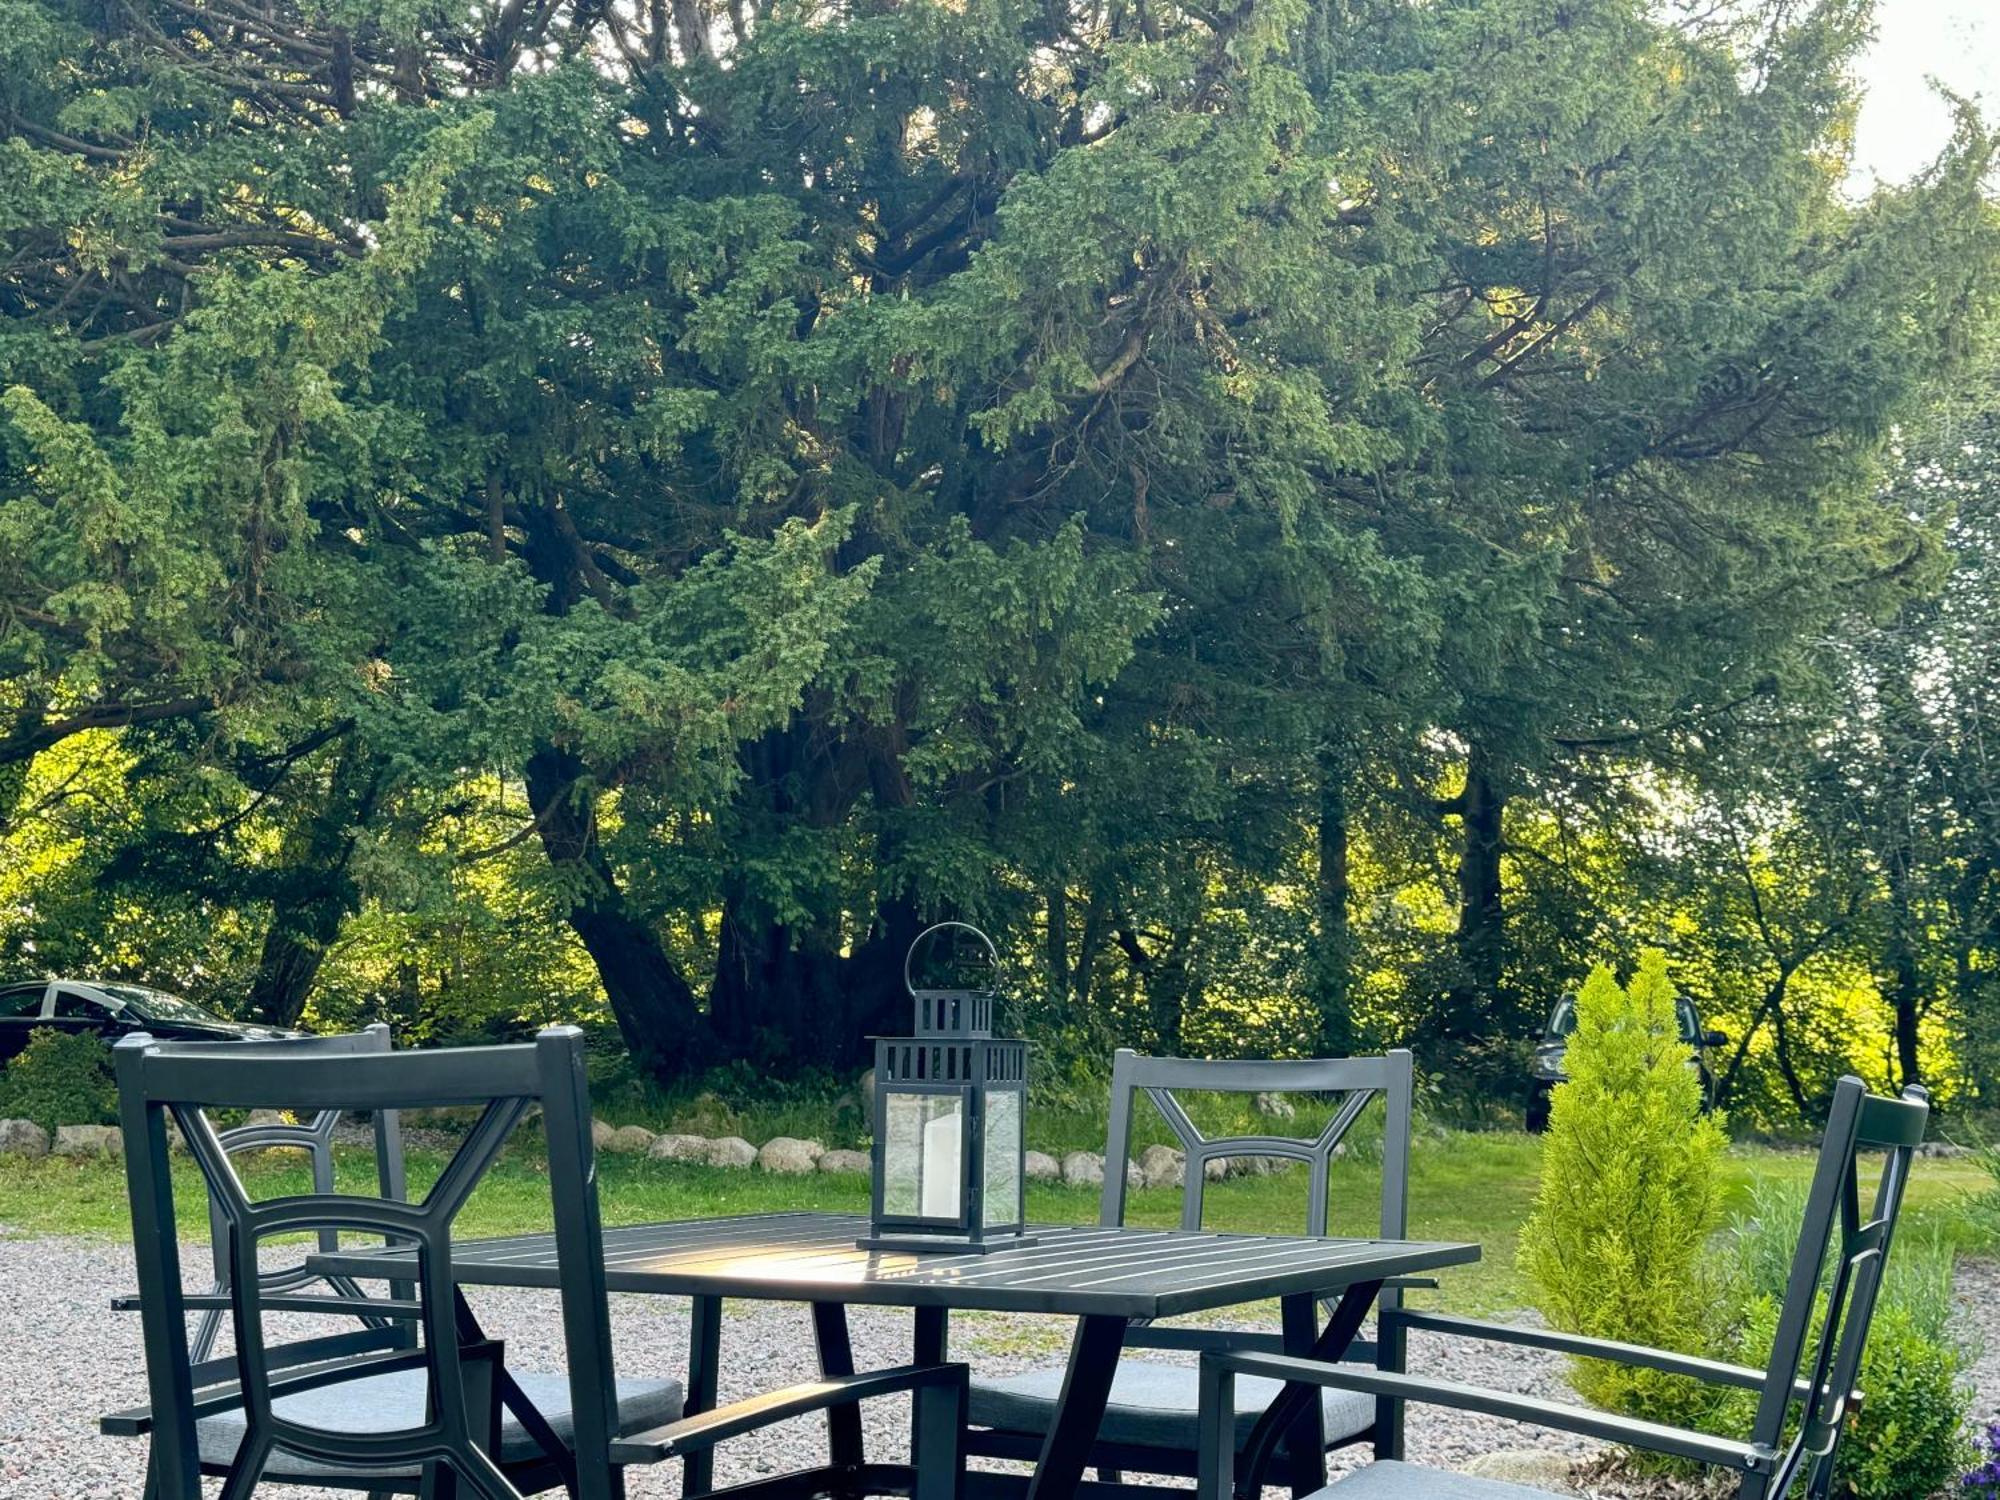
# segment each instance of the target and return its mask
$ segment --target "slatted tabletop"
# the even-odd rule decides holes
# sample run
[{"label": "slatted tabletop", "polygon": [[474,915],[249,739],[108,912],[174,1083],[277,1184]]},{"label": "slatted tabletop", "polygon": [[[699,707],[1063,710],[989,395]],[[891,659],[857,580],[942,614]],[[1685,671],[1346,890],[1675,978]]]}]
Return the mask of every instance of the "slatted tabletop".
[{"label": "slatted tabletop", "polygon": [[[1285,1295],[1332,1293],[1354,1283],[1415,1274],[1479,1259],[1472,1244],[1067,1226],[1033,1226],[1034,1245],[979,1255],[863,1251],[855,1243],[869,1231],[863,1216],[799,1212],[652,1224],[607,1230],[603,1236],[608,1286],[612,1291],[1144,1318],[1168,1317]],[[549,1288],[559,1284],[553,1235],[459,1242],[452,1247],[456,1277],[463,1284]],[[365,1279],[399,1279],[414,1275],[413,1254],[376,1248],[312,1256],[313,1269]]]}]

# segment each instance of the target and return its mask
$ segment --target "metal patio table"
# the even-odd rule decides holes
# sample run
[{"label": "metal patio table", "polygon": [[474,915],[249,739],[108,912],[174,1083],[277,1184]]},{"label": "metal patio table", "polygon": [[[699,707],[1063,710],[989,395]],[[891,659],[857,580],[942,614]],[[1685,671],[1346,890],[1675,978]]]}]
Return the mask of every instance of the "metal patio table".
[{"label": "metal patio table", "polygon": [[[1286,1352],[1333,1362],[1346,1353],[1384,1281],[1479,1259],[1476,1244],[1133,1228],[1035,1225],[1032,1245],[980,1254],[863,1251],[856,1244],[870,1229],[864,1216],[797,1211],[607,1229],[603,1236],[608,1290],[692,1298],[688,1412],[714,1406],[723,1298],[808,1302],[823,1374],[853,1373],[846,1314],[849,1304],[914,1308],[914,1360],[922,1364],[944,1360],[952,1309],[1048,1314],[1078,1319],[1058,1411],[1032,1476],[969,1474],[968,1492],[1066,1500],[1080,1492],[1158,1495],[1157,1488],[1081,1481],[1088,1451],[1102,1419],[1128,1325],[1278,1298]],[[829,1412],[830,1467],[751,1486],[761,1494],[908,1493],[908,1466],[864,1463],[859,1411],[845,1407]],[[455,1242],[452,1270],[458,1284],[552,1289],[559,1284],[554,1236]],[[1285,1387],[1261,1426],[1283,1426],[1295,1494],[1325,1483],[1318,1394],[1300,1384]],[[393,1247],[320,1253],[308,1259],[311,1270],[366,1280],[408,1280],[416,1274],[414,1253]],[[710,1455],[689,1457],[683,1493],[696,1496],[711,1490]],[[1320,1302],[1339,1298],[1322,1326]]]}]

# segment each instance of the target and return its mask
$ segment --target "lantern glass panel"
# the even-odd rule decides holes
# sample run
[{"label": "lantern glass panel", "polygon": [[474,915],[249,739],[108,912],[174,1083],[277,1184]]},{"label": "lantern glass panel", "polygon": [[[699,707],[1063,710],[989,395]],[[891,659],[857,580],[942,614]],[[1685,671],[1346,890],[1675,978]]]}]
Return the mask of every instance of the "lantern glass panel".
[{"label": "lantern glass panel", "polygon": [[982,1226],[1015,1225],[1024,1222],[1020,1169],[1022,1134],[1022,1094],[1009,1090],[999,1090],[986,1097],[986,1139],[984,1151],[984,1195],[982,1207]]},{"label": "lantern glass panel", "polygon": [[964,1109],[962,1097],[956,1093],[891,1093],[885,1099],[886,1126],[882,1152],[884,1213],[897,1216],[956,1220],[962,1212]]}]

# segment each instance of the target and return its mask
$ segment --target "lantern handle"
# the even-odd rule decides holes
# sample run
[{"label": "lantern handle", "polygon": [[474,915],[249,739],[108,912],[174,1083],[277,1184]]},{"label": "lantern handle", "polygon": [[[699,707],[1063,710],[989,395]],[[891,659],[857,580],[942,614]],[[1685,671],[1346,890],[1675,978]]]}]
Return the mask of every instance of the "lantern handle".
[{"label": "lantern handle", "polygon": [[[992,962],[996,976],[1000,968],[1000,960],[996,948],[986,933],[971,924],[959,921],[945,921],[933,924],[919,933],[906,953],[904,972],[906,990],[914,999],[918,993],[911,971],[911,963],[918,948],[929,937],[948,928],[957,928],[973,934],[985,948]],[[992,991],[997,995],[999,986],[995,983]]]}]

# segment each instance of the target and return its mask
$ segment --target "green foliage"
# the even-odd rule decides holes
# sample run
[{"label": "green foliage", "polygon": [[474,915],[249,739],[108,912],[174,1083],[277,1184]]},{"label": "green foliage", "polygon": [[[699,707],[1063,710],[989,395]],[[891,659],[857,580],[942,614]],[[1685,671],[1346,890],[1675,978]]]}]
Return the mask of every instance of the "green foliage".
[{"label": "green foliage", "polygon": [[[1644,950],[1628,987],[1607,967],[1595,968],[1577,995],[1577,1023],[1565,1056],[1569,1080],[1554,1091],[1540,1190],[1521,1237],[1520,1260],[1549,1322],[1564,1330],[1693,1352],[1705,1350],[1715,1337],[1713,1291],[1704,1258],[1706,1243],[1721,1219],[1719,1164],[1726,1141],[1717,1121],[1702,1115],[1700,1089],[1680,1036],[1664,952]],[[1714,1397],[1687,1380],[1601,1361],[1578,1361],[1571,1375],[1580,1395],[1600,1406],[1655,1420],[1686,1423],[1706,1410]]]},{"label": "green foliage", "polygon": [[[1788,744],[1888,743],[1833,731],[1824,650],[1939,589],[1947,527],[1877,484],[1891,437],[1973,361],[2000,282],[1986,130],[1970,113],[1931,172],[1855,204],[1841,190],[1862,11],[1842,0],[1679,17],[1641,0],[1269,1],[1222,11],[986,0],[910,7],[692,0],[634,15],[566,0],[529,8],[276,0],[260,30],[177,0],[145,0],[115,25],[82,0],[0,0],[0,949],[17,964],[132,972],[274,1020],[394,1017],[427,1040],[494,1034],[549,1018],[608,1020],[654,1074],[848,1067],[902,1009],[892,967],[923,918],[966,914],[1001,932],[1065,1087],[1116,1041],[1175,1051],[1317,1052],[1414,1039],[1445,1079],[1519,1080],[1516,1045],[1588,953],[1683,937],[1725,868],[1660,836],[1683,795],[1750,804],[1758,827],[1788,824],[1804,787],[1905,782],[1803,764],[1759,785],[1724,753],[1763,727]],[[1927,879],[1906,900],[1805,880],[1799,934],[1759,929],[1736,887],[1702,962],[1744,1038],[1743,1099],[1762,1114],[1809,1114],[1830,1068],[1876,1055],[1874,1029],[1806,1025],[1838,987],[1816,970],[1770,1003],[1762,963],[1824,965],[1935,996],[1946,975],[1986,976],[1987,889],[1937,921],[1991,835],[1972,784],[1925,789]],[[1897,1065],[1980,1034],[1932,1002]],[[1893,869],[1837,840],[1818,872]],[[1898,969],[1892,934],[1951,934]],[[1886,802],[1840,825],[1899,826]]]},{"label": "green foliage", "polygon": [[1960,1200],[1958,1218],[1970,1242],[1968,1248],[1990,1254],[2000,1251],[2000,1144],[1985,1139],[1974,1147],[1973,1156],[1989,1181],[1978,1190],[1966,1193]]},{"label": "green foliage", "polygon": [[117,1123],[117,1096],[104,1041],[96,1035],[66,1033],[53,1028],[38,1028],[31,1033],[27,1046],[0,1070],[0,1117],[30,1119],[52,1132],[60,1125]]},{"label": "green foliage", "polygon": [[[1834,1492],[1858,1500],[1926,1500],[1948,1489],[1973,1456],[1964,1428],[1973,1393],[1966,1381],[1972,1362],[1948,1325],[1952,1314],[1953,1248],[1947,1238],[1906,1227],[1895,1243],[1863,1357],[1859,1383],[1866,1399],[1842,1436]],[[1728,1239],[1729,1289],[1738,1302],[1741,1327],[1725,1357],[1762,1369],[1768,1362],[1804,1202],[1798,1186],[1767,1186],[1753,1192],[1751,1211],[1736,1222]],[[1730,1431],[1747,1432],[1755,1410],[1754,1396],[1738,1392],[1721,1413]],[[1809,1343],[1804,1360],[1809,1368],[1816,1348]]]}]

